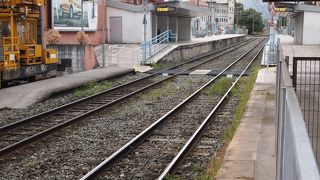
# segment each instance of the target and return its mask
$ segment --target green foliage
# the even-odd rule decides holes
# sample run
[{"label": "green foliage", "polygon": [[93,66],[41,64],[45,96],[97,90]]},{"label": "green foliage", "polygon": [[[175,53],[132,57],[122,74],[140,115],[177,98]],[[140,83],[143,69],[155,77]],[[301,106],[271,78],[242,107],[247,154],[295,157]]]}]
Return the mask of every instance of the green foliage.
[{"label": "green foliage", "polygon": [[220,95],[224,95],[226,92],[230,87],[232,83],[232,79],[230,78],[223,77],[219,79],[216,81],[217,82],[213,84],[204,90],[204,94],[208,95],[212,95],[216,94]]},{"label": "green foliage", "polygon": [[73,96],[77,98],[81,98],[87,96],[88,96],[99,93],[100,92],[104,90],[110,89],[112,86],[112,84],[111,83],[107,81],[102,81],[104,82],[90,82],[86,85],[75,90],[73,94],[75,95]]},{"label": "green foliage", "polygon": [[251,71],[251,75],[247,77],[242,77],[238,82],[234,89],[230,92],[232,96],[237,96],[239,100],[234,113],[232,122],[229,128],[225,131],[224,136],[224,140],[226,143],[231,141],[236,129],[238,126],[242,117],[248,100],[251,92],[255,83],[259,68],[256,68]]},{"label": "green foliage", "polygon": [[83,97],[85,93],[84,92],[82,89],[77,89],[74,93],[74,97],[79,98]]},{"label": "green foliage", "polygon": [[150,92],[145,96],[143,97],[146,98],[156,98],[158,99],[162,97],[174,95],[174,94],[178,91],[176,90],[180,88],[174,84],[170,83],[165,86],[166,87],[156,89]]},{"label": "green foliage", "polygon": [[[231,141],[234,134],[239,124],[242,117],[248,100],[256,80],[257,74],[260,68],[256,68],[251,71],[251,75],[247,77],[242,77],[238,82],[231,92],[231,96],[234,97],[238,97],[239,101],[236,107],[231,124],[228,129],[224,132],[223,136],[223,140],[225,144],[229,143]],[[207,179],[215,179],[216,175],[217,175],[223,161],[224,151],[223,149],[222,151],[217,154],[221,153],[223,155],[218,155],[212,162],[211,160],[211,165],[206,174]]]},{"label": "green foliage", "polygon": [[[239,3],[236,3],[235,6],[235,19],[238,26],[242,27],[246,27],[248,30],[249,34],[254,34],[255,31],[256,32],[260,32],[263,31],[264,25],[262,17],[262,13],[258,12],[254,9],[251,8],[246,10],[243,8],[243,4]],[[253,31],[252,32],[254,26],[254,31],[254,33]]]},{"label": "green foliage", "polygon": [[159,63],[157,63],[153,62],[151,65],[151,67],[155,69],[159,69],[163,67],[164,66]]},{"label": "green foliage", "polygon": [[209,177],[213,177],[217,176],[218,171],[220,170],[223,158],[217,157],[215,159],[211,161],[210,167],[207,171],[207,174],[205,175],[207,178],[208,179],[213,179]]},{"label": "green foliage", "polygon": [[193,80],[192,79],[188,79],[187,82],[187,84],[191,85],[192,83],[193,85]]}]

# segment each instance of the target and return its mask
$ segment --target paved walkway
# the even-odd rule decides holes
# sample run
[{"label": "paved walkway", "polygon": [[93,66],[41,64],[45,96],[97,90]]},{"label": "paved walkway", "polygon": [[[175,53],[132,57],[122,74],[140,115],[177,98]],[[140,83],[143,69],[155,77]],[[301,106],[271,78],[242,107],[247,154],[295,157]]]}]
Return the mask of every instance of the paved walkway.
[{"label": "paved walkway", "polygon": [[255,86],[248,101],[244,115],[227,150],[222,167],[219,172],[217,178],[219,180],[245,179],[266,180],[270,180],[275,179],[276,169],[276,160],[274,152],[275,150],[275,120],[276,110],[275,105],[276,75],[275,68],[266,68],[259,71]]},{"label": "paved walkway", "polygon": [[0,108],[15,108],[13,109],[21,108],[25,108],[32,104],[43,100],[53,94],[59,92],[78,87],[89,82],[93,81],[97,81],[113,77],[122,74],[135,71],[133,68],[126,68],[118,66],[111,66],[104,68],[91,70],[72,74],[48,79],[25,84],[12,87],[8,88],[0,89]]}]

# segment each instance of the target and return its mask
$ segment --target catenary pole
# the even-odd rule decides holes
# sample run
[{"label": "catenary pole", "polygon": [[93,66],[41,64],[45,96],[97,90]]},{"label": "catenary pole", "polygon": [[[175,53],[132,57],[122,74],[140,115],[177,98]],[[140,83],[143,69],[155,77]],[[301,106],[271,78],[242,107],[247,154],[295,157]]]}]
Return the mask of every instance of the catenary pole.
[{"label": "catenary pole", "polygon": [[146,51],[147,53],[146,48],[147,48],[146,41],[146,35],[147,21],[146,17],[147,11],[147,0],[143,0],[143,9],[144,15],[143,20],[144,30],[144,34],[143,38],[144,42],[143,57],[144,64],[145,62],[146,64]]},{"label": "catenary pole", "polygon": [[103,67],[105,67],[105,9],[104,0],[102,0],[102,37],[103,41],[102,46],[102,59]]}]

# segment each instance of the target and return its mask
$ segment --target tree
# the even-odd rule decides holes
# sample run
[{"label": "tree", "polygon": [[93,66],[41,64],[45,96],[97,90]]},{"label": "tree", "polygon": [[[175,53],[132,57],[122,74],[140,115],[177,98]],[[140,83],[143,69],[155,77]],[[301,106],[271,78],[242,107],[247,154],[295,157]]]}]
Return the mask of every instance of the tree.
[{"label": "tree", "polygon": [[236,24],[238,28],[239,24],[239,19],[240,13],[241,15],[244,9],[243,4],[241,3],[235,2],[235,22],[236,20],[235,24]]},{"label": "tree", "polygon": [[[242,8],[242,12],[239,13],[237,17],[238,18],[238,22],[239,26],[242,26],[248,29],[248,33],[251,34],[252,34],[255,32],[260,32],[263,30],[264,26],[263,20],[262,17],[262,13],[258,12],[254,9],[250,8],[251,9],[243,10]],[[243,9],[243,6],[242,7]]]}]

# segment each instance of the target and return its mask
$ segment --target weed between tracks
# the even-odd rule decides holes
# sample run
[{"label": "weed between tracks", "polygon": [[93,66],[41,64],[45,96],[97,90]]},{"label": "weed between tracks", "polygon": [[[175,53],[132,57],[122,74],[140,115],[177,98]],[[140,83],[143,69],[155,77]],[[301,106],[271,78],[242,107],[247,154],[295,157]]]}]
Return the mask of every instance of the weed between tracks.
[{"label": "weed between tracks", "polygon": [[180,89],[178,85],[174,83],[170,83],[168,84],[162,88],[158,89],[156,89],[150,92],[145,96],[142,98],[147,99],[153,98],[160,99],[163,97],[167,96],[171,96],[177,93],[177,89],[178,90]]},{"label": "weed between tracks", "polygon": [[223,77],[219,79],[218,78],[217,82],[205,89],[203,93],[206,95],[224,95],[224,94],[230,87],[233,81],[231,78]]},{"label": "weed between tracks", "polygon": [[112,86],[112,84],[111,83],[107,81],[102,81],[104,82],[91,82],[89,83],[85,86],[77,89],[73,94],[76,98],[81,98],[85,96],[89,96],[100,92],[104,90],[110,89]]},{"label": "weed between tracks", "polygon": [[196,179],[215,179],[216,176],[222,164],[226,150],[228,145],[232,139],[235,132],[239,124],[245,109],[248,100],[256,80],[257,75],[260,68],[253,68],[251,71],[251,75],[246,77],[242,77],[238,82],[234,89],[231,92],[231,96],[239,99],[238,103],[234,112],[232,121],[230,125],[226,131],[224,133],[222,139],[224,145],[223,147],[218,154],[211,162],[209,169],[207,170],[207,174],[202,177]]}]

